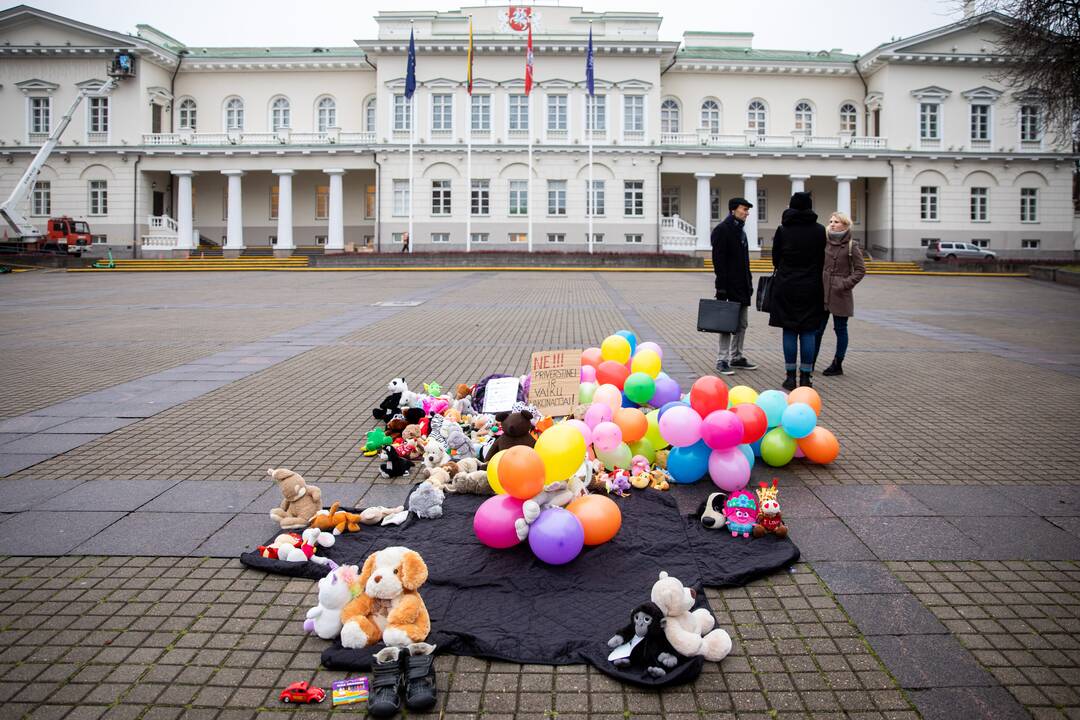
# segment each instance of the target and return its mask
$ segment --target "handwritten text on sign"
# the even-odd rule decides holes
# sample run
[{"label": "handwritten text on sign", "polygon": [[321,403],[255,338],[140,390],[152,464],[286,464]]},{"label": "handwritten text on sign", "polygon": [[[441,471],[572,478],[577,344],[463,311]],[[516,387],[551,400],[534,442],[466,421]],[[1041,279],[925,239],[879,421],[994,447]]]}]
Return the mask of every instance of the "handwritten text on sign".
[{"label": "handwritten text on sign", "polygon": [[581,371],[581,349],[568,350],[533,352],[530,363],[532,377],[529,400],[546,416],[563,416],[569,414],[576,403]]}]

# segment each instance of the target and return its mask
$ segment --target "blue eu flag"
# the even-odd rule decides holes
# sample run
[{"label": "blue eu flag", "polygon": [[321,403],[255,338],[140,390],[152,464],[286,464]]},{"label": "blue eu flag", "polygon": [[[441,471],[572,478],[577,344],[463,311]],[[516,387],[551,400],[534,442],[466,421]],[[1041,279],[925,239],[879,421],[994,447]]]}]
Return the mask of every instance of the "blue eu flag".
[{"label": "blue eu flag", "polygon": [[405,87],[405,97],[411,99],[416,89],[416,58],[415,45],[413,31],[410,29],[410,38],[407,63],[407,71]]},{"label": "blue eu flag", "polygon": [[592,28],[590,27],[589,41],[586,62],[586,81],[588,94],[592,97],[595,93],[594,76],[593,41],[592,32]]}]

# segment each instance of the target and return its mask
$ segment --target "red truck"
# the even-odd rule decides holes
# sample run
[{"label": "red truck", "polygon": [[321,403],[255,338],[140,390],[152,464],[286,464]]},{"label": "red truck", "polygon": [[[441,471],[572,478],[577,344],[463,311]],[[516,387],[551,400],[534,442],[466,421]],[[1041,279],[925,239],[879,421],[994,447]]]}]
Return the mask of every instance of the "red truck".
[{"label": "red truck", "polygon": [[71,254],[80,254],[92,245],[92,238],[88,224],[84,221],[78,221],[66,216],[48,219],[47,232],[39,240],[39,246],[43,249],[56,249],[65,250]]}]

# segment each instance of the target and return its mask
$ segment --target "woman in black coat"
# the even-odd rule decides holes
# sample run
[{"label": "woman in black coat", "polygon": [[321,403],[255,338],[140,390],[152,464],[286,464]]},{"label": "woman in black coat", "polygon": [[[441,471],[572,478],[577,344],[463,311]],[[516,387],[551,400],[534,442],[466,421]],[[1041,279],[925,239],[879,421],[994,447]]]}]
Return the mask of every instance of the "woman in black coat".
[{"label": "woman in black coat", "polygon": [[826,243],[826,230],[817,220],[809,193],[799,192],[792,196],[789,208],[783,212],[781,226],[777,228],[773,241],[772,258],[775,269],[770,307],[770,325],[782,328],[786,375],[783,387],[790,391],[796,387],[796,366],[800,371],[800,385],[811,387],[816,333],[824,321],[822,276]]}]

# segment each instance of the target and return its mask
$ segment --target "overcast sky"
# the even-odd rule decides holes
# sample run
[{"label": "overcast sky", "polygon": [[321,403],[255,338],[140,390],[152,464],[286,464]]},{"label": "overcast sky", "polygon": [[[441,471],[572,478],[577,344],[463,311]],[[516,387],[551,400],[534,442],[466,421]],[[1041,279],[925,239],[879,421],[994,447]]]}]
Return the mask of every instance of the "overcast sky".
[{"label": "overcast sky", "polygon": [[[150,24],[191,46],[350,46],[354,40],[376,38],[377,26],[372,16],[380,10],[447,10],[482,3],[429,0],[258,0],[184,0],[177,2],[118,2],[114,0],[31,0],[25,4],[112,30],[134,33],[136,23]],[[840,49],[850,53],[863,53],[892,38],[910,36],[959,19],[959,3],[955,0],[822,0],[816,3],[792,0],[754,0],[698,2],[683,0],[596,0],[592,2],[562,2],[568,6],[582,6],[588,10],[660,11],[663,18],[659,37],[664,40],[679,40],[686,29],[754,32],[754,47],[774,49]],[[9,7],[19,3],[0,2],[0,7]],[[536,5],[559,4],[551,1]]]}]

